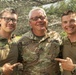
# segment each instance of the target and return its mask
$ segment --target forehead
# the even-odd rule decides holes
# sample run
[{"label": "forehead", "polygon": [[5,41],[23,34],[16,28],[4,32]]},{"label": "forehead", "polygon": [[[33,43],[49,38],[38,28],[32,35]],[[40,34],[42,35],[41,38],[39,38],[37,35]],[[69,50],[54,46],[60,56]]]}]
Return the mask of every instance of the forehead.
[{"label": "forehead", "polygon": [[11,14],[10,12],[4,12],[2,15],[2,17],[17,17],[17,14],[13,14],[15,13]]},{"label": "forehead", "polygon": [[41,16],[39,15],[44,16],[44,12],[41,10],[35,10],[33,11],[32,12],[31,18],[32,17],[39,16]]},{"label": "forehead", "polygon": [[71,20],[72,19],[76,20],[76,14],[69,14],[71,15],[66,15],[62,17],[62,21],[67,20]]},{"label": "forehead", "polygon": [[70,18],[68,17],[70,16],[66,15],[62,17],[61,20],[64,21],[68,20]]},{"label": "forehead", "polygon": [[72,18],[76,20],[76,14],[71,14],[73,15],[69,15],[71,19]]}]

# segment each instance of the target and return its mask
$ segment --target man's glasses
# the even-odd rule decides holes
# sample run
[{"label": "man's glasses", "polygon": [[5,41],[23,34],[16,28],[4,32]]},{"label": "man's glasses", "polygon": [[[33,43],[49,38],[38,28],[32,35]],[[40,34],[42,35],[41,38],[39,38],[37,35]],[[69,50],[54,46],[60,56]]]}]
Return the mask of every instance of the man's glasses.
[{"label": "man's glasses", "polygon": [[47,17],[45,16],[35,16],[37,17],[32,17],[31,20],[36,21],[39,19],[43,20]]},{"label": "man's glasses", "polygon": [[17,22],[17,19],[13,18],[5,17],[1,17],[1,19],[3,19],[7,22],[13,21],[11,22]]}]

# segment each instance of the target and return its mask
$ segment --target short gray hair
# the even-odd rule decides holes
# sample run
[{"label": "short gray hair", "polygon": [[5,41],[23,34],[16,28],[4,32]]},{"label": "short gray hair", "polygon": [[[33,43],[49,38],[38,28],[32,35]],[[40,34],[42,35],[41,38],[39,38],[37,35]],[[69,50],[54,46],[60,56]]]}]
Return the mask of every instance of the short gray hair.
[{"label": "short gray hair", "polygon": [[44,16],[46,16],[46,13],[44,9],[39,7],[35,7],[31,10],[30,11],[28,17],[30,19],[33,11],[40,10],[44,13]]}]

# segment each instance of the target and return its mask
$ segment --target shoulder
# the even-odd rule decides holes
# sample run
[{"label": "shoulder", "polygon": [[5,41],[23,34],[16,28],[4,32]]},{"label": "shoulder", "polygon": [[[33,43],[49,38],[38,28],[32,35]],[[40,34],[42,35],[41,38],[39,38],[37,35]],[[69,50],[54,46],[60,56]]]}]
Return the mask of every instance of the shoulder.
[{"label": "shoulder", "polygon": [[71,43],[68,37],[67,36],[62,39],[62,44],[71,44]]},{"label": "shoulder", "polygon": [[25,45],[31,42],[31,40],[33,36],[32,32],[30,31],[26,33],[22,35],[22,36],[18,41],[17,43],[20,44],[24,45],[25,43]]},{"label": "shoulder", "polygon": [[22,35],[20,39],[19,38],[18,42],[23,41],[25,41],[26,39],[26,41],[31,38],[29,37],[32,35],[31,31],[28,32]]},{"label": "shoulder", "polygon": [[59,33],[55,31],[51,31],[48,33],[48,37],[49,36],[51,41],[53,42],[60,43],[61,45],[62,41],[61,37]]}]

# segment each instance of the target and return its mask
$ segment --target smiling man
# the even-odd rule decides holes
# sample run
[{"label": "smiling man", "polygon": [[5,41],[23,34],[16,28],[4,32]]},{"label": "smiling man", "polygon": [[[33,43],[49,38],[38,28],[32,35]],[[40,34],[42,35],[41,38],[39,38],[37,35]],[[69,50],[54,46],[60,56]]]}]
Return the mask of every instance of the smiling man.
[{"label": "smiling man", "polygon": [[12,33],[16,28],[17,21],[18,15],[15,9],[13,8],[7,8],[3,10],[0,12],[0,75],[17,75],[15,71],[15,68],[14,67],[19,64],[17,62],[16,64],[18,57],[18,51],[17,46],[14,40],[13,39]]},{"label": "smiling man", "polygon": [[[23,50],[22,57],[23,57],[23,61],[24,69],[22,74],[20,75],[60,75],[60,71],[59,64],[57,61],[54,61],[54,58],[58,56],[59,52],[59,48],[60,38],[59,34],[54,31],[48,31],[48,20],[45,12],[44,9],[37,7],[35,8],[33,8],[29,13],[29,24],[31,28],[31,30],[23,35],[21,39],[20,38],[19,43],[21,43],[21,46]],[[19,49],[21,49],[20,47]]]},{"label": "smiling man", "polygon": [[63,75],[76,75],[76,12],[70,11],[68,11],[64,13],[63,14],[61,19],[62,23],[62,27],[67,34],[67,38],[66,36],[63,40],[63,42],[62,46],[63,46],[62,50],[63,58],[65,59],[62,59],[56,58],[56,60],[61,62],[62,67],[64,70],[63,71]]}]

